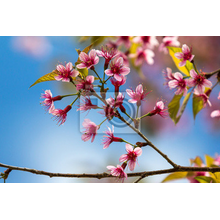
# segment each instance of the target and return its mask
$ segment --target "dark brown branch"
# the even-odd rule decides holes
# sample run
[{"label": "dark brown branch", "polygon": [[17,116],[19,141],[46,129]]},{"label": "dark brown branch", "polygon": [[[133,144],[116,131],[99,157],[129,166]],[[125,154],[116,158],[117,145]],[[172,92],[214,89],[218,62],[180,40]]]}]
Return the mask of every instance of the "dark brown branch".
[{"label": "dark brown branch", "polygon": [[[135,177],[139,176],[140,178],[134,182],[138,182],[142,179],[146,177],[156,175],[169,173],[180,172],[187,172],[185,171],[192,172],[210,172],[214,173],[216,172],[220,172],[220,167],[192,167],[178,166],[177,164],[177,167],[169,169],[158,170],[152,171],[136,172],[127,174],[128,177]],[[13,170],[18,170],[26,172],[28,172],[39,175],[43,175],[51,177],[57,177],[76,178],[95,178],[99,179],[106,178],[115,177],[105,172],[101,173],[91,174],[84,174],[86,173],[81,174],[61,173],[55,173],[44,171],[42,171],[34,169],[12,166],[0,163],[0,167],[4,167]]]}]

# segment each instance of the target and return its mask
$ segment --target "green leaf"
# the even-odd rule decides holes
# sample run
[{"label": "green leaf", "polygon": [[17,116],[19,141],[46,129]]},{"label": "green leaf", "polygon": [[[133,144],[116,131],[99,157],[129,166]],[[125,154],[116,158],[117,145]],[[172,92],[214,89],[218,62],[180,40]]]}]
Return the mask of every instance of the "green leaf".
[{"label": "green leaf", "polygon": [[211,167],[214,161],[214,158],[210,157],[212,156],[206,155],[205,156],[205,160],[207,167]]},{"label": "green leaf", "polygon": [[176,173],[172,173],[167,176],[162,182],[162,183],[175,180],[182,179],[186,177],[188,172],[174,172]]},{"label": "green leaf", "polygon": [[181,60],[175,57],[174,54],[177,52],[182,52],[182,49],[177,47],[169,47],[168,45],[167,49],[168,48],[170,56],[171,56],[177,68],[183,73],[188,76],[190,76],[190,70],[193,69],[194,69],[193,66],[193,64],[189,61],[187,59],[186,64],[187,65],[180,67],[179,64],[181,61]]},{"label": "green leaf", "polygon": [[88,77],[88,69],[86,68],[82,69],[78,69],[77,67],[77,69],[79,72],[82,78],[86,78],[87,75]]},{"label": "green leaf", "polygon": [[57,70],[53,70],[52,72],[45,75],[41,77],[34,83],[28,88],[30,88],[39,83],[47,81],[52,81],[56,79],[54,77],[58,75],[58,71]]},{"label": "green leaf", "polygon": [[202,158],[198,156],[194,159],[190,159],[190,163],[191,165],[194,164],[198,165],[200,167],[203,163],[202,159],[200,159]]},{"label": "green leaf", "polygon": [[182,94],[180,95],[174,95],[173,99],[171,101],[168,105],[168,110],[170,118],[174,121],[175,125],[177,123],[177,119],[176,116],[178,112],[180,105],[180,99],[182,98]]},{"label": "green leaf", "polygon": [[211,181],[215,183],[215,180],[213,178],[205,176],[198,176],[194,178],[201,183],[210,183]]},{"label": "green leaf", "polygon": [[105,40],[106,36],[92,36],[91,39],[91,43],[93,43],[93,46],[96,46],[100,44]]},{"label": "green leaf", "polygon": [[202,98],[203,97],[197,96],[193,94],[193,105],[192,103],[193,107],[193,115],[195,120],[197,114],[201,111],[204,105],[204,102]]}]

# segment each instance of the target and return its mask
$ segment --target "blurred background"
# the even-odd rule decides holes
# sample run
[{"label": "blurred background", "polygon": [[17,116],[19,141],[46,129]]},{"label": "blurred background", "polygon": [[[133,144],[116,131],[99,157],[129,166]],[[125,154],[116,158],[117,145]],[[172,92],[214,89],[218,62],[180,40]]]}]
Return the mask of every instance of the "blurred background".
[{"label": "blurred background", "polygon": [[[119,164],[118,158],[125,153],[125,148],[123,143],[114,143],[108,148],[103,150],[102,141],[102,134],[98,134],[93,143],[82,141],[80,131],[82,127],[81,122],[86,117],[99,124],[104,118],[94,110],[80,115],[76,105],[68,114],[67,120],[64,125],[58,126],[48,113],[46,113],[40,103],[40,95],[47,89],[51,89],[53,96],[73,93],[71,84],[54,81],[41,83],[28,89],[37,79],[55,69],[58,63],[70,62],[75,63],[78,57],[76,49],[83,49],[91,43],[87,41],[79,43],[80,37],[0,37],[0,55],[1,65],[0,100],[1,106],[0,123],[0,162],[9,165],[32,168],[51,172],[68,173],[92,173],[107,172],[106,166]],[[190,165],[189,159],[200,155],[204,160],[204,153],[214,157],[216,153],[220,154],[220,121],[209,117],[213,110],[220,108],[220,103],[218,99],[219,86],[211,94],[210,100],[213,107],[208,106],[199,113],[194,122],[191,101],[176,127],[170,118],[164,119],[157,115],[142,121],[141,125],[142,131],[159,149],[170,157],[175,163],[186,166]],[[152,110],[157,100],[161,98],[169,103],[173,96],[173,92],[163,85],[165,81],[163,71],[169,66],[175,73],[177,70],[169,55],[159,52],[157,46],[154,50],[155,56],[153,65],[143,64],[142,69],[144,79],[139,76],[133,68],[130,73],[126,84],[122,86],[122,91],[130,87],[134,88],[142,82],[148,91],[153,90],[147,97],[147,101],[141,108],[142,113]],[[206,37],[200,36],[188,37],[179,37],[179,42],[193,47],[193,52],[198,69],[202,69],[205,72],[211,72],[220,68],[220,37]],[[74,182],[78,183],[85,182],[115,182],[113,178],[108,178],[100,180],[92,179],[84,179],[52,178],[19,171],[12,171],[6,182],[16,183],[61,182]],[[170,168],[169,164],[159,155],[149,147],[145,147],[136,167],[133,172]],[[119,136],[132,143],[142,140],[135,134],[125,132]],[[159,175],[146,178],[141,182],[161,182],[167,175]],[[57,108],[64,108],[73,101],[70,97],[56,103]],[[102,73],[104,63],[102,58],[97,66],[96,71]],[[101,127],[102,131],[112,124],[106,122]],[[109,92],[115,91],[109,82]],[[157,37],[158,42],[162,43],[162,37]],[[136,179],[129,178],[126,182],[131,182]],[[120,132],[119,128],[115,127],[115,133]],[[5,168],[0,168],[0,172],[4,172]],[[179,180],[178,182],[189,182],[186,180]],[[99,44],[95,49],[101,48]]]}]

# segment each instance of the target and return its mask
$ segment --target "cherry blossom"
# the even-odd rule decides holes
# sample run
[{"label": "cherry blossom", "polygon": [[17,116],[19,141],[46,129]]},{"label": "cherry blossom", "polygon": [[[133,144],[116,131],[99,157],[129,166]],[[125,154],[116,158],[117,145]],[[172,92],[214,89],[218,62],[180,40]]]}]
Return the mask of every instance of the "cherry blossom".
[{"label": "cherry blossom", "polygon": [[79,99],[81,100],[81,103],[80,108],[77,109],[77,111],[81,111],[83,112],[93,109],[95,109],[100,108],[96,105],[93,105],[90,98],[88,97],[84,98]]},{"label": "cherry blossom", "polygon": [[203,74],[201,73],[202,74],[197,74],[194,69],[190,70],[190,75],[192,78],[187,80],[189,81],[187,82],[189,87],[197,86],[195,87],[197,88],[199,93],[203,93],[205,89],[205,87],[211,87],[212,85],[211,81],[207,80]]},{"label": "cherry blossom", "polygon": [[126,82],[126,77],[123,77],[121,81],[116,80],[115,78],[111,78],[110,80],[113,86],[114,84],[115,87],[115,93],[117,94],[119,91],[119,87],[125,84]]},{"label": "cherry blossom", "polygon": [[131,36],[119,36],[116,42],[117,45],[125,44],[123,45],[127,48],[129,48],[131,44],[130,40]]},{"label": "cherry blossom", "polygon": [[133,148],[130,144],[126,144],[126,148],[127,154],[123,154],[119,159],[120,162],[123,162],[128,161],[128,166],[131,171],[133,171],[136,165],[138,155],[139,156],[141,156],[142,152],[142,149],[139,147],[137,147],[133,149]]},{"label": "cherry blossom", "polygon": [[113,48],[106,47],[102,46],[101,49],[102,50],[96,50],[97,55],[100,57],[104,57],[105,59],[105,69],[107,69],[109,62],[118,55],[119,55],[119,53],[117,49]]},{"label": "cherry blossom", "polygon": [[192,61],[194,57],[194,54],[193,56],[191,52],[193,51],[185,44],[182,46],[182,52],[178,52],[174,54],[176,58],[180,59],[182,61],[179,64],[180,68],[181,66],[185,66],[186,64],[187,59],[188,61]]},{"label": "cherry blossom", "polygon": [[54,108],[54,101],[61,100],[62,98],[62,96],[60,96],[52,97],[52,94],[50,90],[46,90],[44,94],[41,95],[41,99],[42,98],[46,99],[42,102],[40,103],[43,105],[44,105],[46,110],[50,113],[54,110],[55,106]]},{"label": "cherry blossom", "polygon": [[140,106],[141,104],[141,100],[142,102],[145,98],[150,92],[147,92],[146,94],[146,92],[143,88],[142,84],[139,84],[136,88],[136,90],[134,91],[131,89],[126,89],[127,94],[132,98],[128,100],[128,102],[133,103],[137,103],[137,106]]},{"label": "cherry blossom", "polygon": [[212,106],[210,101],[209,100],[209,96],[208,95],[210,94],[211,90],[210,88],[205,94],[204,92],[200,93],[201,92],[197,89],[194,89],[194,95],[199,96],[197,97],[201,97],[201,99],[202,99],[204,104],[203,107],[207,106],[206,105],[207,102],[209,106]]},{"label": "cherry blossom", "polygon": [[215,118],[220,118],[220,110],[214,110],[213,112],[212,110],[211,117],[214,118],[217,117]]},{"label": "cherry blossom", "polygon": [[97,125],[93,122],[89,120],[91,119],[85,119],[82,124],[85,129],[84,134],[82,134],[82,139],[83,141],[87,141],[91,138],[92,138],[91,141],[92,142],[94,141],[95,137],[97,134],[97,130],[99,129],[99,125]]},{"label": "cherry blossom", "polygon": [[127,180],[127,175],[124,171],[124,168],[122,166],[118,165],[117,166],[117,167],[110,165],[106,167],[108,168],[107,169],[111,170],[111,174],[112,176],[116,176],[117,177],[119,181],[124,182],[125,177]]},{"label": "cherry blossom", "polygon": [[80,74],[79,73],[77,70],[73,69],[73,66],[71,62],[67,63],[65,67],[62,65],[61,64],[57,66],[58,75],[54,76],[54,78],[58,81],[69,82],[72,80],[72,77],[76,77]]},{"label": "cherry blossom", "polygon": [[102,144],[104,145],[103,149],[104,149],[108,148],[111,143],[114,142],[122,142],[123,140],[122,138],[116,137],[115,137],[113,133],[114,133],[114,127],[112,124],[112,131],[111,128],[108,127],[108,130],[106,131],[105,132],[106,135],[102,136],[104,137]]},{"label": "cherry blossom", "polygon": [[153,58],[155,54],[154,53],[153,51],[149,49],[145,49],[145,50],[142,48],[140,47],[136,50],[138,51],[134,54],[130,54],[129,57],[132,58],[136,58],[135,61],[135,65],[138,66],[142,65],[145,60],[148,63],[146,64],[152,65],[154,62]]},{"label": "cherry blossom", "polygon": [[181,73],[177,72],[175,73],[172,76],[174,79],[168,82],[168,86],[172,89],[173,88],[178,88],[176,92],[174,93],[177,95],[179,95],[183,93],[183,97],[184,96],[186,95],[188,90],[187,87],[187,79],[183,79],[183,75]]},{"label": "cherry blossom", "polygon": [[94,69],[94,65],[98,64],[99,60],[99,58],[96,54],[96,50],[94,49],[92,49],[89,53],[89,54],[84,53],[86,52],[82,52],[79,54],[79,58],[81,62],[81,63],[76,66],[78,69],[82,69],[86,68],[90,69]]},{"label": "cherry blossom", "polygon": [[167,46],[175,47],[179,47],[180,46],[180,42],[178,40],[178,36],[168,36],[164,37],[162,41],[164,41],[160,44],[159,49],[159,51],[163,51],[166,55],[168,52]]},{"label": "cherry blossom", "polygon": [[157,114],[164,118],[169,114],[165,111],[167,111],[167,108],[165,108],[163,101],[159,101],[158,103],[157,101],[155,108],[154,106],[154,110],[153,110],[146,115],[151,116],[152,116]]},{"label": "cherry blossom", "polygon": [[155,36],[136,36],[138,37],[134,37],[132,41],[135,43],[139,43],[142,44],[142,45],[144,49],[148,48],[150,49],[154,49],[155,46],[159,46],[157,45],[159,44]]},{"label": "cherry blossom", "polygon": [[115,59],[111,61],[110,65],[110,69],[105,70],[105,74],[109,76],[114,76],[115,79],[119,81],[122,81],[125,75],[128,75],[130,71],[130,68],[129,67],[125,67],[123,64],[123,58],[121,57],[116,57]]},{"label": "cherry blossom", "polygon": [[121,111],[124,112],[126,111],[123,105],[123,103],[125,96],[121,93],[119,92],[117,96],[117,98],[115,98],[115,99],[111,97],[108,99],[107,100],[108,104],[114,107],[115,108],[120,108]]},{"label": "cherry blossom", "polygon": [[93,89],[94,76],[89,75],[89,76],[86,77],[86,79],[80,79],[76,82],[79,84],[76,85],[76,89],[79,90],[84,90],[89,91]]},{"label": "cherry blossom", "polygon": [[51,113],[56,118],[54,119],[58,121],[58,124],[62,125],[66,121],[67,113],[71,110],[72,106],[70,105],[68,105],[65,109],[61,110],[63,109],[53,109]]}]

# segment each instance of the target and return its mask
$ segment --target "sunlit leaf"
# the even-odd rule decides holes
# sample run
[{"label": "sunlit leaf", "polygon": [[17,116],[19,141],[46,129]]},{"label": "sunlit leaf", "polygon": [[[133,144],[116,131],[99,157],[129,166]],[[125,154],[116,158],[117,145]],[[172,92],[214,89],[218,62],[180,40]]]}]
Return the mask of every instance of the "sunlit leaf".
[{"label": "sunlit leaf", "polygon": [[168,48],[170,56],[171,56],[177,68],[183,73],[188,76],[190,76],[190,70],[193,69],[193,64],[189,61],[187,59],[186,64],[187,65],[180,67],[179,64],[181,62],[180,59],[177,58],[173,55],[177,52],[182,52],[182,49],[177,47],[169,47],[168,45],[167,49]]},{"label": "sunlit leaf", "polygon": [[176,173],[172,173],[167,176],[162,182],[162,183],[170,181],[172,181],[185,178],[187,176],[187,172],[174,172]]},{"label": "sunlit leaf", "polygon": [[206,155],[205,154],[205,159],[206,165],[207,167],[211,167],[214,161],[214,158],[210,157],[212,156]]},{"label": "sunlit leaf", "polygon": [[168,110],[170,118],[174,121],[175,125],[177,123],[177,119],[176,116],[178,112],[180,105],[180,99],[182,98],[182,94],[180,95],[174,95],[173,99],[171,101],[168,105]]},{"label": "sunlit leaf", "polygon": [[86,78],[87,75],[88,77],[88,69],[86,68],[82,69],[78,69],[77,67],[77,69],[79,72],[82,78]]},{"label": "sunlit leaf", "polygon": [[57,70],[53,70],[52,72],[45,75],[41,77],[34,83],[28,88],[30,88],[39,83],[47,81],[52,81],[56,79],[54,77],[58,75],[58,71]]},{"label": "sunlit leaf", "polygon": [[198,176],[194,178],[201,183],[208,183],[212,182],[215,183],[215,180],[213,178],[205,176]]},{"label": "sunlit leaf", "polygon": [[200,159],[202,158],[198,156],[194,159],[190,159],[190,164],[192,164],[190,165],[195,164],[200,167],[203,163],[202,159]]},{"label": "sunlit leaf", "polygon": [[91,43],[93,43],[93,46],[96,46],[100,44],[105,40],[106,36],[92,36],[91,39]]},{"label": "sunlit leaf", "polygon": [[220,172],[216,172],[212,175],[214,175],[216,179],[216,183],[217,181],[219,184],[220,180]]},{"label": "sunlit leaf", "polygon": [[81,38],[80,36],[79,43],[82,43],[88,40],[91,36],[82,36]]},{"label": "sunlit leaf", "polygon": [[197,114],[201,111],[204,105],[204,101],[203,101],[202,97],[194,95],[193,96],[193,115],[195,120]]}]

